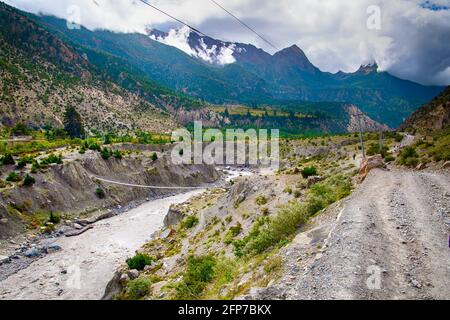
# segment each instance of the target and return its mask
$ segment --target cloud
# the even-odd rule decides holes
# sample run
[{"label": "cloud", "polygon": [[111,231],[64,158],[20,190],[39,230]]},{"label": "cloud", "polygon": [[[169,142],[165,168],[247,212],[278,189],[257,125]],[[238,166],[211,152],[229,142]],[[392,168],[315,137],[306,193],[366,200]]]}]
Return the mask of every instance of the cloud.
[{"label": "cloud", "polygon": [[175,47],[189,55],[203,60],[209,63],[222,65],[231,64],[236,61],[233,55],[236,46],[232,44],[227,46],[225,45],[219,48],[215,45],[208,47],[206,43],[201,38],[200,45],[192,48],[188,42],[191,31],[188,27],[184,26],[178,29],[171,29],[166,36],[149,35],[152,39],[158,41],[167,45]]},{"label": "cloud", "polygon": [[[425,84],[435,84],[446,85],[450,84],[450,14],[448,0],[299,0],[217,0],[274,44],[281,48],[296,44],[303,49],[313,63],[323,71],[336,72],[340,70],[348,72],[356,70],[360,65],[376,61],[382,70],[386,70],[397,76]],[[171,27],[181,27],[176,22],[136,0],[41,0],[7,0],[6,2],[27,11],[48,13],[67,18],[67,8],[74,3],[80,7],[81,23],[91,29],[100,28],[124,32],[145,32],[146,27],[163,28],[165,32]],[[248,30],[244,28],[209,0],[156,0],[151,3],[194,26],[210,36],[226,41],[235,41],[253,44],[273,53],[273,49]],[[223,63],[231,63],[233,48],[229,48],[220,53],[211,54],[211,48],[201,48],[192,53],[206,60],[216,57]],[[368,28],[368,19],[378,18],[372,12],[368,14],[367,9],[374,5],[380,8],[379,28]],[[174,43],[182,50],[188,53],[189,49],[181,42],[182,38],[173,38]]]}]

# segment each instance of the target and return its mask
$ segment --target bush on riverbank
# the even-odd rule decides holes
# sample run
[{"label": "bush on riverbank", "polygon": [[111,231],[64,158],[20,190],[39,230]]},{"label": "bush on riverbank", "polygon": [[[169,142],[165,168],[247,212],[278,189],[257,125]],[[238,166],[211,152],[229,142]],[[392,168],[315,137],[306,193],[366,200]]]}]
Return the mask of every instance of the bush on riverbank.
[{"label": "bush on riverbank", "polygon": [[152,259],[147,255],[146,254],[138,253],[133,257],[129,259],[126,261],[128,266],[130,270],[137,270],[141,271],[144,270],[145,266],[150,265],[151,265],[152,261]]}]

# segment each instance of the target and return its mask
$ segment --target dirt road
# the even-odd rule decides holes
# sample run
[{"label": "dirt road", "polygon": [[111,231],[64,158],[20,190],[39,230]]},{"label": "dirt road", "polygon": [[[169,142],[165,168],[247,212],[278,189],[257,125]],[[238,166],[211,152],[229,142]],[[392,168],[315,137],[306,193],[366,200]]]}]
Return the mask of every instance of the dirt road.
[{"label": "dirt road", "polygon": [[93,229],[79,236],[70,238],[60,238],[56,242],[63,250],[48,255],[36,261],[27,268],[16,273],[0,283],[0,299],[36,299],[40,300],[49,299],[90,299],[97,300],[102,298],[107,284],[112,278],[115,271],[120,265],[147,241],[151,238],[152,234],[162,227],[164,218],[169,209],[170,205],[184,202],[193,196],[203,191],[199,190],[149,202],[118,216],[96,223]]},{"label": "dirt road", "polygon": [[395,169],[384,171],[379,169],[372,171],[364,183],[340,206],[336,206],[327,213],[328,217],[321,217],[312,230],[299,234],[290,247],[285,252],[287,272],[278,283],[266,289],[253,290],[249,298],[310,299],[450,299],[450,250],[449,245],[450,223],[450,173],[418,172]]}]

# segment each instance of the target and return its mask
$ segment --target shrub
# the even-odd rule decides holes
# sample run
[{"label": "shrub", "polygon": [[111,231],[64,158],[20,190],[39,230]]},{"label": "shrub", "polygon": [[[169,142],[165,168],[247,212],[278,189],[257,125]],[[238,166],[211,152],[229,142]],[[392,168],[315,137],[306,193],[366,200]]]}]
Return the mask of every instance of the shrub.
[{"label": "shrub", "polygon": [[12,155],[8,153],[5,153],[0,160],[1,164],[4,165],[15,165],[15,161]]},{"label": "shrub", "polygon": [[27,174],[24,179],[24,186],[30,186],[34,185],[36,181],[35,180],[33,177],[28,174]]},{"label": "shrub", "polygon": [[20,169],[24,168],[28,164],[32,164],[34,161],[34,159],[30,157],[23,157],[19,159],[17,163],[17,168]]},{"label": "shrub", "polygon": [[50,211],[49,216],[49,217],[48,221],[54,224],[59,224],[61,220],[61,215],[58,214],[53,212],[54,211]]},{"label": "shrub", "polygon": [[152,283],[151,279],[143,277],[144,278],[140,278],[132,280],[128,282],[125,294],[127,299],[134,300],[138,300],[144,298],[146,295],[150,293],[150,287]]},{"label": "shrub", "polygon": [[302,194],[302,191],[300,189],[296,189],[294,192],[294,194],[293,192],[295,198],[300,198]]},{"label": "shrub", "polygon": [[261,206],[267,204],[268,201],[266,197],[264,196],[258,196],[255,202],[256,202],[256,204]]},{"label": "shrub", "polygon": [[102,148],[100,152],[101,156],[104,160],[108,160],[112,155],[112,151],[106,148]]},{"label": "shrub", "polygon": [[397,159],[392,155],[387,155],[384,159],[387,163],[395,161]]},{"label": "shrub", "polygon": [[142,253],[138,253],[133,257],[131,258],[126,261],[128,266],[130,270],[134,270],[132,269],[143,271],[146,265],[151,265],[152,261],[152,259],[147,255]]},{"label": "shrub", "polygon": [[117,150],[116,149],[113,153],[114,158],[118,159],[118,160],[122,159],[123,156],[121,151]]},{"label": "shrub", "polygon": [[199,223],[199,219],[195,216],[190,216],[186,218],[182,224],[182,227],[186,229],[190,229],[197,225]]},{"label": "shrub", "polygon": [[289,186],[285,188],[284,191],[285,193],[292,194],[293,191],[291,187],[290,188]]},{"label": "shrub", "polygon": [[38,161],[36,160],[34,160],[32,165],[31,172],[32,173],[34,174],[38,172],[38,171],[41,167]]},{"label": "shrub", "polygon": [[97,151],[100,152],[101,150],[101,149],[100,145],[95,142],[91,142],[93,143],[88,144],[88,149],[93,151]]},{"label": "shrub", "polygon": [[12,134],[16,136],[22,136],[30,134],[30,130],[27,126],[22,123],[17,123],[12,129]]},{"label": "shrub", "polygon": [[304,168],[301,172],[302,177],[306,179],[311,176],[316,176],[317,174],[317,169],[314,167],[306,167],[308,168]]},{"label": "shrub", "polygon": [[239,222],[236,226],[231,227],[225,236],[224,241],[225,244],[231,244],[234,238],[239,235],[242,231],[242,226]]},{"label": "shrub", "polygon": [[103,142],[104,145],[110,145],[112,142],[112,138],[110,134],[106,134],[104,137]]},{"label": "shrub", "polygon": [[58,164],[62,164],[62,157],[61,155],[55,156],[57,155],[50,155],[50,156],[42,160],[41,163],[43,165]]},{"label": "shrub", "polygon": [[215,275],[215,271],[216,261],[214,257],[210,256],[190,256],[188,259],[188,265],[182,281],[177,285],[176,290],[177,291],[176,298],[181,300],[186,299],[198,299],[201,294],[209,282],[211,282]]},{"label": "shrub", "polygon": [[79,153],[81,154],[85,154],[86,152],[86,148],[84,145],[80,147]]},{"label": "shrub", "polygon": [[100,199],[102,199],[106,198],[106,196],[105,192],[102,188],[98,187],[95,192],[96,196]]},{"label": "shrub", "polygon": [[22,178],[17,172],[13,171],[14,172],[10,172],[6,179],[6,181],[11,182],[18,182],[22,181]]},{"label": "shrub", "polygon": [[153,153],[151,157],[151,159],[154,163],[157,159],[158,161],[158,157],[156,153]]},{"label": "shrub", "polygon": [[417,166],[418,162],[419,162],[418,155],[414,147],[409,146],[405,148],[400,152],[398,163],[402,165],[411,166]]},{"label": "shrub", "polygon": [[367,155],[370,156],[376,155],[377,154],[381,154],[383,158],[384,157],[385,157],[389,151],[389,149],[387,146],[383,146],[381,149],[379,144],[371,144],[368,149],[367,151]]}]

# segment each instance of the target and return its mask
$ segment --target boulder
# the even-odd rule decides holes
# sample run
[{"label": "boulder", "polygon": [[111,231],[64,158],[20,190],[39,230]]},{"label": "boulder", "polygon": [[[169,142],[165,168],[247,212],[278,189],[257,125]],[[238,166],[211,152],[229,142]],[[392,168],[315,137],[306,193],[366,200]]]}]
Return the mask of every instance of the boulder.
[{"label": "boulder", "polygon": [[139,271],[135,269],[128,271],[128,274],[127,272],[128,277],[132,280],[137,279],[139,276]]},{"label": "boulder", "polygon": [[7,218],[3,218],[1,219],[0,220],[0,225],[6,225],[8,223],[8,219]]},{"label": "boulder", "polygon": [[79,230],[83,229],[83,226],[77,223],[74,223],[73,226],[73,228],[77,229],[75,230]]},{"label": "boulder", "polygon": [[359,172],[358,179],[359,182],[363,182],[371,170],[375,169],[376,168],[385,168],[386,166],[384,161],[381,155],[377,155],[369,157],[368,157],[362,161]]},{"label": "boulder", "polygon": [[123,274],[121,275],[119,280],[121,284],[123,284],[127,283],[130,279],[131,278],[127,275],[129,274]]},{"label": "boulder", "polygon": [[177,232],[173,229],[170,228],[165,230],[160,234],[159,238],[165,240],[163,239],[167,239],[174,235]]},{"label": "boulder", "polygon": [[49,254],[60,251],[62,249],[59,245],[53,244],[49,245],[48,245],[45,249],[48,254]]},{"label": "boulder", "polygon": [[450,161],[446,161],[443,165],[444,170],[445,169],[450,168]]},{"label": "boulder", "polygon": [[184,214],[179,210],[172,206],[169,210],[165,218],[164,219],[164,226],[168,228],[176,225],[184,219]]},{"label": "boulder", "polygon": [[37,248],[32,248],[28,250],[23,254],[27,257],[30,258],[34,258],[40,255],[41,254],[41,250]]}]

